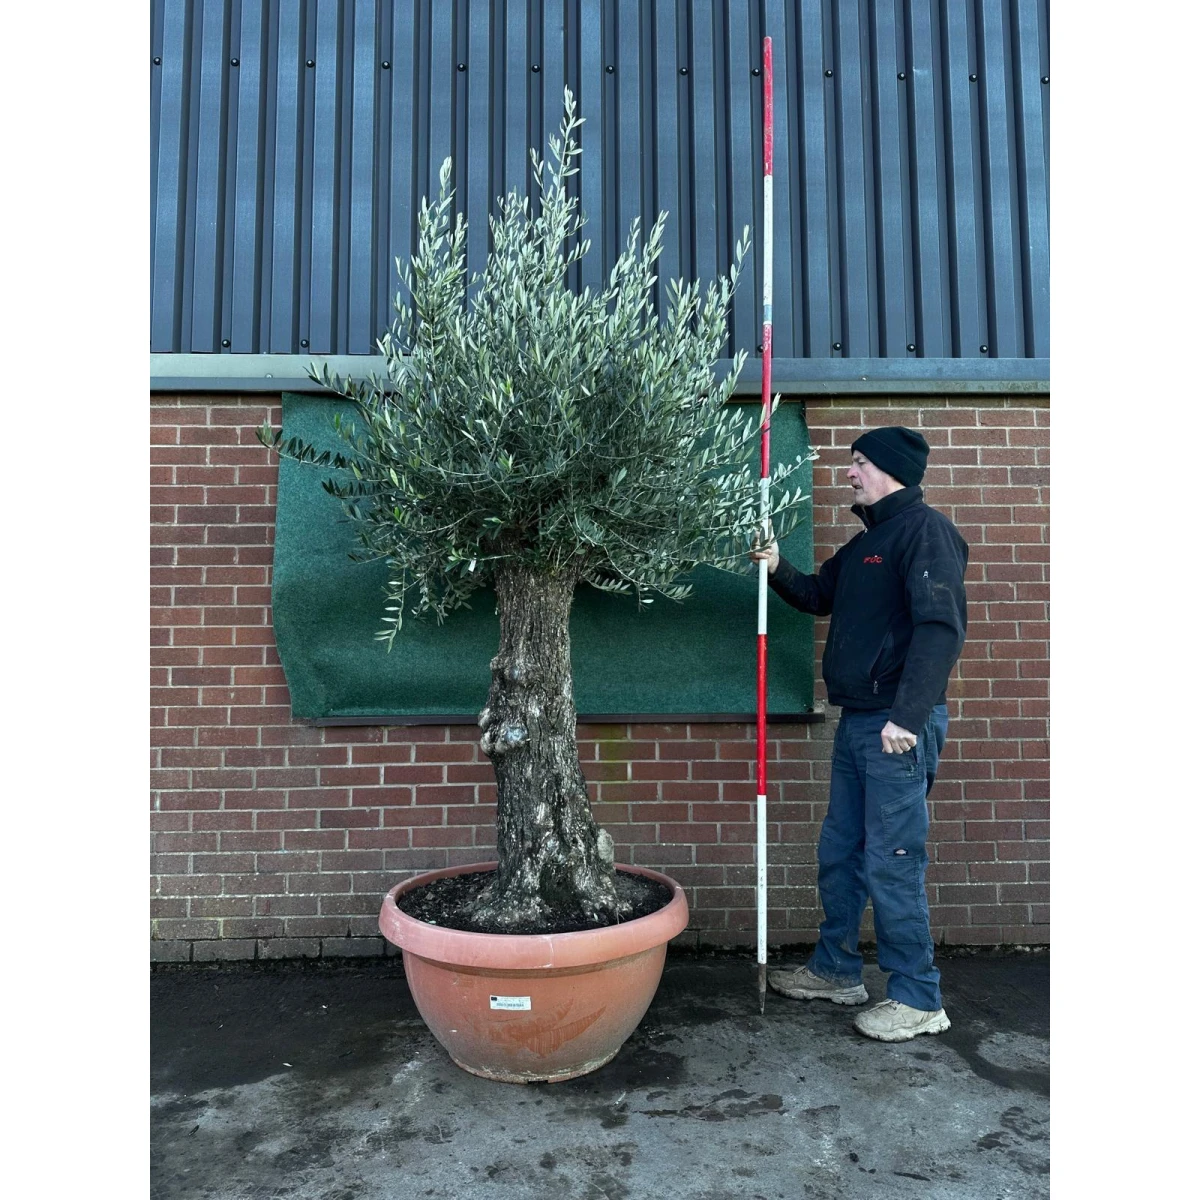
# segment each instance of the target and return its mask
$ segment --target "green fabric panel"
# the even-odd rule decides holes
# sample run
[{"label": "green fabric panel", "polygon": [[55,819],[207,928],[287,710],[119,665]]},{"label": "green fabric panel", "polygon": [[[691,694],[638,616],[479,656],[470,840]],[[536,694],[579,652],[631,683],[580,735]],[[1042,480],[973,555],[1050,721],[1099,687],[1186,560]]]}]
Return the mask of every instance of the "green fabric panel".
[{"label": "green fabric panel", "polygon": [[[483,589],[472,598],[471,609],[456,611],[442,624],[408,616],[391,652],[373,637],[382,625],[386,564],[353,562],[347,557],[356,544],[353,529],[339,503],[319,486],[330,470],[283,459],[280,464],[272,594],[276,642],[291,694],[293,715],[307,719],[426,716],[475,716],[484,705],[499,634],[492,591]],[[580,714],[754,713],[757,581],[704,567],[696,571],[694,593],[681,604],[658,597],[650,608],[639,612],[633,599],[581,586],[574,602],[571,629],[576,705]],[[769,614],[769,711],[774,714],[810,712],[813,699],[813,621],[771,596]],[[325,449],[343,445],[332,426],[334,412],[353,407],[327,397],[284,393],[283,432]],[[809,451],[802,406],[790,403],[777,410],[772,423],[772,457],[775,462]],[[783,552],[795,565],[812,570],[812,521],[806,521],[783,542]],[[805,464],[798,483],[811,495],[811,464]]]}]

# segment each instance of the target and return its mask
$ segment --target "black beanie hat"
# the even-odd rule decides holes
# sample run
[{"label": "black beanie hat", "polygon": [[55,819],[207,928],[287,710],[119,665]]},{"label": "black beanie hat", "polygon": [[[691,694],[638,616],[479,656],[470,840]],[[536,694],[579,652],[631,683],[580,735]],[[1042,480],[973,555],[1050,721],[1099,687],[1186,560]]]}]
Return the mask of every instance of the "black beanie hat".
[{"label": "black beanie hat", "polygon": [[906,486],[913,486],[919,483],[925,472],[930,447],[920,433],[905,427],[894,426],[876,429],[863,434],[852,443],[851,450],[860,452],[873,464]]}]

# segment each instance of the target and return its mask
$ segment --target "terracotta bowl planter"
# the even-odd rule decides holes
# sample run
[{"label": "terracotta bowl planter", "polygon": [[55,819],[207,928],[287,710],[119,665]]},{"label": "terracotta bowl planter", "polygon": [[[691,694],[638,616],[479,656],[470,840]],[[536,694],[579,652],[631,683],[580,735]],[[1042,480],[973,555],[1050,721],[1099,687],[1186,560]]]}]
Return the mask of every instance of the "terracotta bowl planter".
[{"label": "terracotta bowl planter", "polygon": [[546,935],[494,935],[442,928],[407,916],[396,904],[396,896],[443,877],[493,869],[496,863],[481,863],[425,873],[390,890],[382,905],[379,928],[387,939],[402,949],[406,978],[422,1018],[457,1065],[479,1076],[510,1082],[561,1081],[592,1071],[610,1061],[639,1023],[659,986],[668,941],[686,928],[689,908],[681,887],[669,877],[646,869],[621,865],[618,869],[651,878],[673,890],[672,898],[663,908],[645,917],[601,929]]}]

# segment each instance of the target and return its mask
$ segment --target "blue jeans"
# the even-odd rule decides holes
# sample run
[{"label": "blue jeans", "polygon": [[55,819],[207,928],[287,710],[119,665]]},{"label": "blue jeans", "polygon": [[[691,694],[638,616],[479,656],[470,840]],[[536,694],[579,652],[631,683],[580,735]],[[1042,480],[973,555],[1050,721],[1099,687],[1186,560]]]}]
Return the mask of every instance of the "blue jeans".
[{"label": "blue jeans", "polygon": [[934,967],[925,879],[928,858],[925,843],[929,825],[926,796],[933,783],[948,724],[947,707],[943,704],[935,706],[913,749],[902,754],[884,754],[880,734],[889,717],[889,711],[844,710],[834,740],[829,804],[818,846],[818,887],[825,915],[816,949],[806,964],[814,974],[850,985],[860,984],[863,958],[856,945],[868,895],[872,902],[880,968],[889,973],[887,996],[915,1008],[932,1012],[942,1008],[939,971]]}]

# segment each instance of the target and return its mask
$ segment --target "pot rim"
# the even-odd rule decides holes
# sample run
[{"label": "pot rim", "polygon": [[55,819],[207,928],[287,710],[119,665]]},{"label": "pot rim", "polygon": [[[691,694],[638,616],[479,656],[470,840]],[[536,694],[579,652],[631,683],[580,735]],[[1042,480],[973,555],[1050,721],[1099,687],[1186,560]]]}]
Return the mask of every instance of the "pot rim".
[{"label": "pot rim", "polygon": [[615,869],[655,880],[672,890],[672,899],[656,912],[626,922],[597,929],[548,934],[490,934],[444,928],[421,921],[403,912],[396,903],[397,895],[446,877],[495,869],[496,861],[455,866],[423,873],[390,888],[382,904],[379,926],[386,939],[410,954],[449,965],[506,970],[542,970],[585,966],[634,955],[667,943],[686,928],[689,915],[687,900],[681,886],[671,877],[647,868],[617,863]]}]

